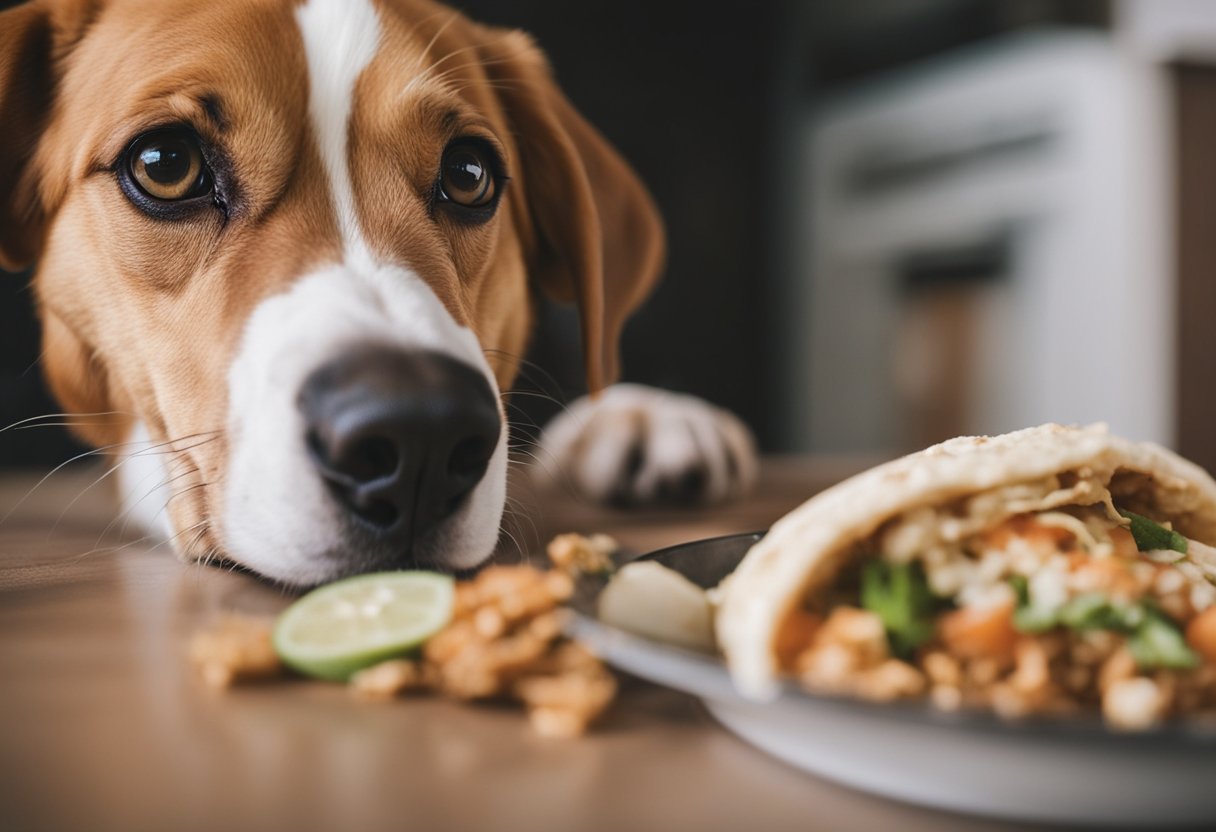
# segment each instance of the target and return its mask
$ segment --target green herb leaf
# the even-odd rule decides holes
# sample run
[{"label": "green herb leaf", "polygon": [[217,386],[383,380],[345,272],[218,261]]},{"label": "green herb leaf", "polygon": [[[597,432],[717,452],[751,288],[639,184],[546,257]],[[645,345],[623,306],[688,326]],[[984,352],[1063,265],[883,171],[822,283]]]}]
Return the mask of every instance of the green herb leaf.
[{"label": "green herb leaf", "polygon": [[1200,665],[1199,657],[1187,644],[1181,631],[1173,621],[1160,611],[1151,607],[1143,607],[1145,614],[1144,619],[1129,636],[1127,646],[1141,669],[1161,668],[1176,669],[1192,669]]},{"label": "green herb leaf", "polygon": [[1022,633],[1034,635],[1047,632],[1059,625],[1059,610],[1026,604],[1016,608],[1013,614],[1013,622],[1015,629]]},{"label": "green herb leaf", "polygon": [[1059,626],[1075,630],[1107,629],[1122,632],[1130,632],[1143,621],[1144,613],[1139,607],[1112,603],[1104,593],[1092,592],[1079,595],[1056,607],[1037,606],[1030,601],[1025,579],[1015,575],[1021,580],[1010,579],[1018,598],[1018,605],[1014,612],[1013,621],[1016,629],[1027,634],[1040,634]]},{"label": "green herb leaf", "polygon": [[1174,622],[1159,609],[1147,602],[1132,604],[1113,602],[1102,593],[1092,592],[1074,597],[1061,606],[1053,609],[1034,605],[1030,602],[1027,581],[1023,576],[1015,576],[1009,580],[1018,598],[1018,604],[1013,616],[1013,624],[1018,631],[1028,634],[1042,634],[1060,625],[1077,631],[1099,629],[1128,634],[1127,645],[1139,668],[1191,669],[1199,665],[1200,659],[1189,647],[1182,632]]},{"label": "green herb leaf", "polygon": [[895,565],[876,559],[866,564],[861,575],[861,603],[863,608],[876,614],[883,621],[892,655],[907,657],[918,647],[932,639],[934,631],[934,615],[938,602],[931,592],[922,568],[919,564]]},{"label": "green herb leaf", "polygon": [[1090,592],[1074,597],[1061,607],[1059,617],[1061,624],[1075,630],[1090,630],[1095,629],[1124,630],[1131,629],[1142,618],[1125,605],[1115,606],[1103,593]]},{"label": "green herb leaf", "polygon": [[1059,609],[1033,605],[1029,596],[1029,586],[1027,578],[1021,575],[1015,575],[1008,579],[1017,597],[1017,604],[1013,614],[1013,623],[1016,630],[1026,634],[1040,634],[1051,630],[1059,624]]},{"label": "green herb leaf", "polygon": [[1014,575],[1009,578],[1009,582],[1015,593],[1018,607],[1029,605],[1029,587],[1027,578],[1022,575]]},{"label": "green herb leaf", "polygon": [[1185,554],[1188,549],[1188,542],[1186,537],[1142,516],[1122,509],[1118,509],[1119,513],[1130,521],[1130,530],[1139,551],[1172,550]]}]

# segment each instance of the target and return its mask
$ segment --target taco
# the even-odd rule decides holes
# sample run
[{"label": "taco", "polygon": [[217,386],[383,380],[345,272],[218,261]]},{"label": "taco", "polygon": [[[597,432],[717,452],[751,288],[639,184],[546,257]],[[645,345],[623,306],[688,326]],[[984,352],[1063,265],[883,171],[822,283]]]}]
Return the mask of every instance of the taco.
[{"label": "taco", "polygon": [[1006,716],[1101,709],[1111,723],[1128,728],[1152,725],[1169,715],[1216,709],[1216,487],[1206,471],[1161,447],[1112,436],[1103,424],[1080,428],[1046,425],[995,437],[961,437],[869,470],[814,497],[777,522],[724,584],[715,630],[739,690],[757,699],[776,695],[781,680],[791,678],[813,691],[886,700],[925,696],[942,708],[988,707]]}]

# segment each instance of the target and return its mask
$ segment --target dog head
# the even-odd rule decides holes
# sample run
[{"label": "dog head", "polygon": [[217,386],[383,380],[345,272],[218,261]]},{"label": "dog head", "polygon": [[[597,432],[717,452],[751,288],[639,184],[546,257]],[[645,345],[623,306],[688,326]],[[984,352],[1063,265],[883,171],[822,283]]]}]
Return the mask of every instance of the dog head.
[{"label": "dog head", "polygon": [[589,386],[596,389],[614,377],[619,328],[658,275],[662,233],[650,198],[622,160],[564,99],[526,34],[484,27],[427,0],[36,0],[0,15],[0,266],[15,269],[37,259],[35,286],[44,332],[44,369],[59,399],[82,417],[78,431],[92,444],[129,450],[127,487],[145,518],[163,520],[181,555],[227,559],[289,584],[313,584],[356,571],[418,563],[451,569],[473,566],[493,550],[506,495],[507,446],[500,392],[510,389],[527,337],[534,291],[578,303]]}]

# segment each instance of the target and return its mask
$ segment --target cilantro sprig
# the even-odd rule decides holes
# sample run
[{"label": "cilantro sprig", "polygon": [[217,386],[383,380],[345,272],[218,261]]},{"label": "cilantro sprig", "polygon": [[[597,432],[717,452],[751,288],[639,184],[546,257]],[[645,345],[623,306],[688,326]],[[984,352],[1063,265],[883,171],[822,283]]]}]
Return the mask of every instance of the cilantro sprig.
[{"label": "cilantro sprig", "polygon": [[1188,541],[1186,537],[1159,524],[1141,515],[1117,508],[1119,514],[1130,521],[1130,530],[1139,551],[1172,550],[1186,555],[1188,549]]},{"label": "cilantro sprig", "polygon": [[892,654],[905,658],[933,637],[935,613],[940,604],[929,588],[923,569],[920,564],[891,564],[881,560],[875,560],[866,564],[861,575],[861,606],[874,613],[882,620]]},{"label": "cilantro sprig", "polygon": [[1101,592],[1091,592],[1078,595],[1056,608],[1037,606],[1030,601],[1026,578],[1020,576],[1009,579],[1019,600],[1014,615],[1014,627],[1022,633],[1040,634],[1059,626],[1078,631],[1101,629],[1127,634],[1127,647],[1140,668],[1190,669],[1199,666],[1199,657],[1188,645],[1179,627],[1157,607],[1149,602],[1130,603],[1114,601]]}]

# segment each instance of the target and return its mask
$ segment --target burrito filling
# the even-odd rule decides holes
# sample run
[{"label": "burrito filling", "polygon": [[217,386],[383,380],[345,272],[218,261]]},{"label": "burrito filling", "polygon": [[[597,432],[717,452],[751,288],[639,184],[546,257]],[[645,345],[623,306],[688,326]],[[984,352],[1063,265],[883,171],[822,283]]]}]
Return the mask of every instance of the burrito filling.
[{"label": "burrito filling", "polygon": [[864,542],[832,585],[814,592],[785,618],[774,644],[781,668],[810,690],[885,701],[926,695],[939,708],[989,707],[1005,717],[1099,709],[1112,726],[1133,729],[1149,727],[1174,714],[1192,714],[1216,707],[1216,549],[1184,536],[1165,523],[1118,505],[1106,488],[1080,476],[1067,483],[1054,476],[1049,483],[1018,485],[983,493],[945,507],[917,509],[892,519]]}]

